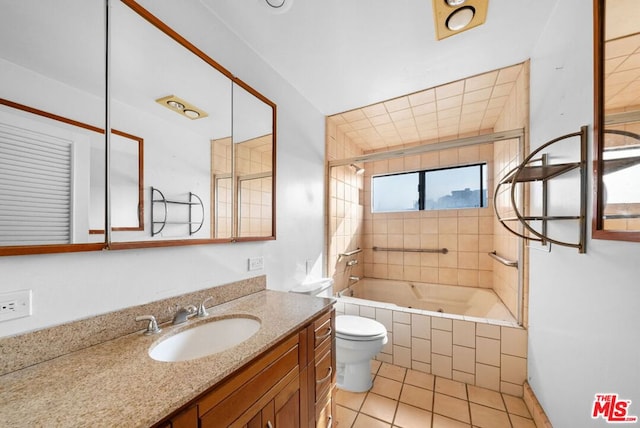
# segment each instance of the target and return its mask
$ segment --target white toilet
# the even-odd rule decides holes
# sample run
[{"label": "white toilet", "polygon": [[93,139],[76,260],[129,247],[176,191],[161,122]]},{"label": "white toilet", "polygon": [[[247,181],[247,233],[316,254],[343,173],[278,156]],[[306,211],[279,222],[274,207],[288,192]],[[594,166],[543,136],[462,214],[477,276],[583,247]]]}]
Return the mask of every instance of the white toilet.
[{"label": "white toilet", "polygon": [[[336,348],[337,386],[341,389],[353,392],[366,392],[372,387],[372,378],[370,364],[370,360],[381,351],[388,340],[385,326],[377,321],[367,318],[349,315],[338,315],[336,319]],[[290,291],[321,297],[331,297],[333,293],[333,280],[328,278],[316,281],[308,282],[295,287]]]}]

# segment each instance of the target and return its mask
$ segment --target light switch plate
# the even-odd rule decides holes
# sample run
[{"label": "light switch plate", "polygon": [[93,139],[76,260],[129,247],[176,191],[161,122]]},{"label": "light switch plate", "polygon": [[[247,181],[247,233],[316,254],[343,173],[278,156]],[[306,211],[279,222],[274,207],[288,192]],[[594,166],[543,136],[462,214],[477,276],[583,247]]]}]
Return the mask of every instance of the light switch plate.
[{"label": "light switch plate", "polygon": [[248,269],[249,271],[260,270],[264,268],[264,261],[263,257],[256,257],[254,258],[249,258],[248,261]]}]

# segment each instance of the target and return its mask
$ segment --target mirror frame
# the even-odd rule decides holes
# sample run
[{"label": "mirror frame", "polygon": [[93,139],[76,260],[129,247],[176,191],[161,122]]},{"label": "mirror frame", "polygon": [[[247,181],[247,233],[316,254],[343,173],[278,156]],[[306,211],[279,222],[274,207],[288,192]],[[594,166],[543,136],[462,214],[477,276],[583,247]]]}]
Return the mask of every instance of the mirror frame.
[{"label": "mirror frame", "polygon": [[108,240],[107,249],[113,250],[177,246],[196,245],[219,243],[242,242],[276,240],[276,179],[276,131],[277,105],[237,77],[190,42],[157,17],[134,0],[119,0],[125,5],[131,9],[145,20],[189,51],[204,61],[229,79],[231,84],[235,83],[268,105],[272,110],[273,147],[272,154],[273,176],[272,205],[272,235],[262,237],[243,237],[213,238],[157,240],[131,241],[116,242]]},{"label": "mirror frame", "polygon": [[592,239],[616,240],[640,242],[640,231],[620,231],[604,229],[603,222],[603,179],[602,174],[604,170],[603,159],[605,122],[604,111],[604,89],[605,27],[606,0],[594,0],[593,14],[594,18],[594,93],[594,138],[593,161],[593,204]]}]

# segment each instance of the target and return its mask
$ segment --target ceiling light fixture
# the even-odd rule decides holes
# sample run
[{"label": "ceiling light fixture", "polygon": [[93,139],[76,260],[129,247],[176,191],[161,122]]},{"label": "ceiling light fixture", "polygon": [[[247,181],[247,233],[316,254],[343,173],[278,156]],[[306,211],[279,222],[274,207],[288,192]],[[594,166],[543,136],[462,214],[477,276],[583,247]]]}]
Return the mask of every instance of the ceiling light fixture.
[{"label": "ceiling light fixture", "polygon": [[276,9],[284,6],[286,2],[286,0],[265,0],[268,5],[269,6]]},{"label": "ceiling light fixture", "polygon": [[170,96],[163,97],[156,100],[156,102],[168,108],[173,111],[182,115],[192,120],[207,117],[208,115],[205,111],[189,103],[174,95],[168,95]]},{"label": "ceiling light fixture", "polygon": [[489,0],[433,0],[433,5],[434,19],[436,31],[436,39],[440,40],[483,24],[486,19]]},{"label": "ceiling light fixture", "polygon": [[456,10],[447,17],[446,24],[447,28],[452,31],[457,31],[461,30],[469,25],[473,18],[475,14],[475,9],[470,6],[466,6]]}]

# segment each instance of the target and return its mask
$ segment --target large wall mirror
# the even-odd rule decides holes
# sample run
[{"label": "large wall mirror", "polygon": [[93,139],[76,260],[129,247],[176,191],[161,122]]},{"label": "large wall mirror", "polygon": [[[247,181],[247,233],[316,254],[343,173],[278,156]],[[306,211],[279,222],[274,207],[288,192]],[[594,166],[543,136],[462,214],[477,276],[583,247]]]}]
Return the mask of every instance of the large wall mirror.
[{"label": "large wall mirror", "polygon": [[[274,214],[275,105],[237,78],[133,0],[109,0],[109,101],[106,97],[105,26],[107,9],[105,0],[63,0],[56,2],[0,0],[0,162],[0,255],[129,248],[270,239],[275,239]],[[106,154],[107,104],[109,104],[109,175]],[[155,2],[142,2],[152,9]],[[107,181],[110,195],[107,203]]]},{"label": "large wall mirror", "polygon": [[640,155],[640,18],[640,2],[636,0],[594,0],[595,41],[594,45],[595,73],[595,121],[596,139],[594,147],[594,203],[593,238],[640,241]]},{"label": "large wall mirror", "polygon": [[[114,128],[122,128],[141,136],[145,142],[145,228],[141,231],[113,231],[111,248],[122,248],[275,239],[274,214],[275,105],[229,72],[176,32],[155,14],[153,1],[114,1],[111,7],[111,123]],[[112,186],[112,199],[116,195]]]},{"label": "large wall mirror", "polygon": [[64,0],[53,2],[0,0],[0,183],[0,255],[96,250],[104,247],[105,155],[104,133],[105,125],[104,33],[105,9],[102,1]]}]

